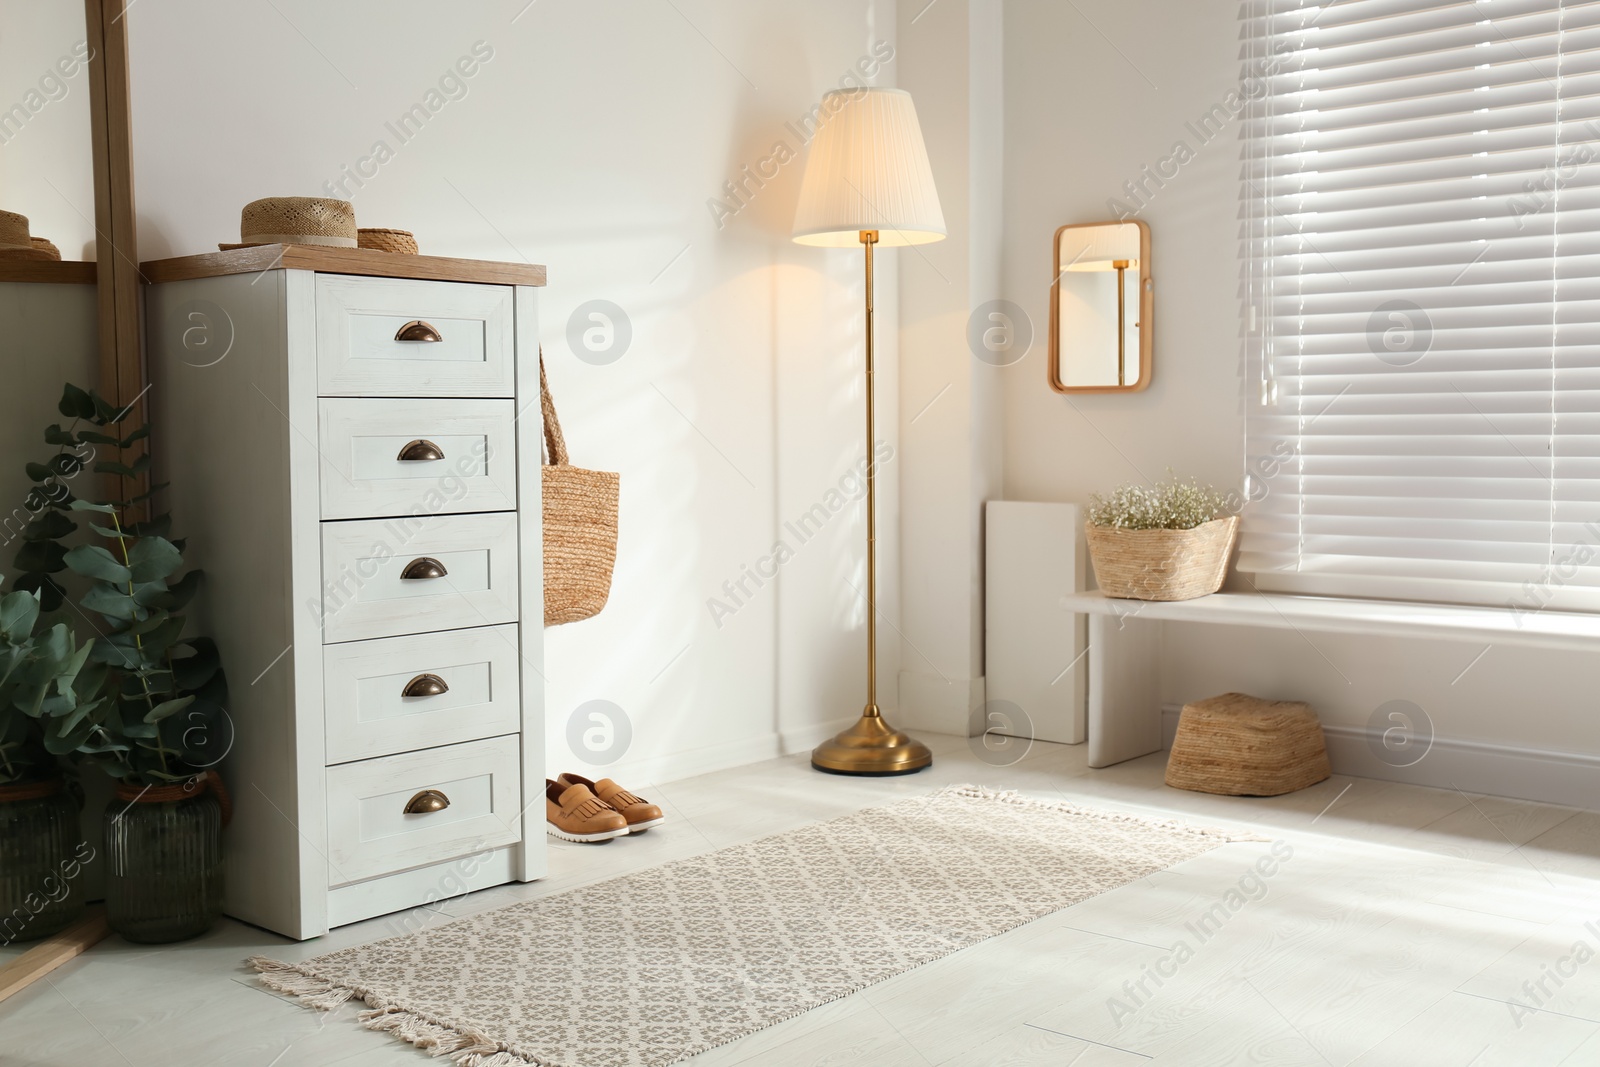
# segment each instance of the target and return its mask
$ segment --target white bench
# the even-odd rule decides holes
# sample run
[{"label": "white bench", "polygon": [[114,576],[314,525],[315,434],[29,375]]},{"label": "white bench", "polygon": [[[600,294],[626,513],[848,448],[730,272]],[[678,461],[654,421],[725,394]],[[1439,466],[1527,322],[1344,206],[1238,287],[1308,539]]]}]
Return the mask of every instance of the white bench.
[{"label": "white bench", "polygon": [[1162,718],[1159,671],[1154,669],[1160,653],[1160,627],[1166,622],[1192,622],[1316,632],[1459,640],[1465,642],[1600,652],[1600,615],[1544,610],[1540,611],[1258,593],[1222,593],[1187,601],[1167,602],[1115,599],[1095,591],[1067,594],[1059,600],[1060,609],[1088,615],[1088,766],[1103,767],[1162,750]]}]

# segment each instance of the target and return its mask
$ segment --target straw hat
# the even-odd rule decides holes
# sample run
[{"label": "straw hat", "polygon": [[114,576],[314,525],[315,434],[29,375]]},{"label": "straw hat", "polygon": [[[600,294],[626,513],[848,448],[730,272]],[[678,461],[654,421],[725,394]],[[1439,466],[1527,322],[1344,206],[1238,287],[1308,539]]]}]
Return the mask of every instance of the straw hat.
[{"label": "straw hat", "polygon": [[248,203],[241,212],[240,243],[219,244],[219,249],[227,250],[273,244],[300,244],[330,247],[356,248],[358,244],[355,217],[352,205],[348,201],[326,198],[292,197],[270,197]]},{"label": "straw hat", "polygon": [[7,259],[42,260],[59,259],[59,253],[52,256],[49,252],[34,245],[29,234],[29,225],[27,217],[13,212],[0,211],[0,258]]},{"label": "straw hat", "polygon": [[40,237],[31,237],[30,242],[33,248],[45,252],[52,260],[58,260],[62,259],[60,249],[52,242],[47,239]]},{"label": "straw hat", "polygon": [[376,250],[401,254],[417,255],[419,251],[418,243],[414,235],[408,231],[383,228],[360,228],[358,232],[358,246],[363,249]]}]

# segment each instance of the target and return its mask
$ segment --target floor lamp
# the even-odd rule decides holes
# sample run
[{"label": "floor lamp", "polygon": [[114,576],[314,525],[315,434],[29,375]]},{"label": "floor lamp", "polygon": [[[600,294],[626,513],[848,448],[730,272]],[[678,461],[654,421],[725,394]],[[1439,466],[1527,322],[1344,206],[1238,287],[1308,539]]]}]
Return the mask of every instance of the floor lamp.
[{"label": "floor lamp", "polygon": [[812,765],[822,771],[854,775],[894,775],[914,772],[932,764],[928,747],[886,724],[877,703],[877,576],[876,549],[873,255],[876,246],[891,247],[930,243],[943,239],[947,233],[912,98],[901,90],[862,87],[828,93],[823,99],[797,206],[793,238],[799,244],[826,247],[862,246],[865,263],[867,515],[867,701],[858,723],[813,750]]}]

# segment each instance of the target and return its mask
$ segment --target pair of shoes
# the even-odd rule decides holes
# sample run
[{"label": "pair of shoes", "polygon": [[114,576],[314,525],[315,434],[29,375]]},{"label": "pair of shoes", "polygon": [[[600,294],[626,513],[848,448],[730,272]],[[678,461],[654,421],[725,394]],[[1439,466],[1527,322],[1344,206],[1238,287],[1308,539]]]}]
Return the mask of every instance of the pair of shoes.
[{"label": "pair of shoes", "polygon": [[643,832],[665,821],[660,808],[633,795],[608,778],[597,782],[566,772],[555,780],[546,780],[547,833],[560,839],[582,843],[598,843],[629,834]]}]

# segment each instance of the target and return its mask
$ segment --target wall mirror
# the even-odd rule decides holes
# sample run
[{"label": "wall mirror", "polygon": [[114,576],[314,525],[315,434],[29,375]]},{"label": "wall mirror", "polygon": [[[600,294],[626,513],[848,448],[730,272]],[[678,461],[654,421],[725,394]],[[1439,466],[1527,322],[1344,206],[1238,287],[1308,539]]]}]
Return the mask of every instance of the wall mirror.
[{"label": "wall mirror", "polygon": [[1149,387],[1153,358],[1153,292],[1150,231],[1146,223],[1134,220],[1064,225],[1056,231],[1053,246],[1053,281],[1051,285],[1048,371],[1051,388],[1062,393],[1136,392]]}]

